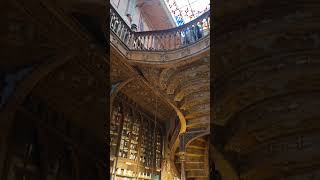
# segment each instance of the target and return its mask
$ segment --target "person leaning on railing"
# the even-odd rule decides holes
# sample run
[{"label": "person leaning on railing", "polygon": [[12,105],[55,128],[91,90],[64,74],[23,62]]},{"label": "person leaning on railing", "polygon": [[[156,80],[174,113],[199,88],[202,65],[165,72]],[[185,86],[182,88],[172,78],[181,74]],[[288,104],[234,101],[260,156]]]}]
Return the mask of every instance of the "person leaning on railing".
[{"label": "person leaning on railing", "polygon": [[191,26],[192,27],[188,27],[183,31],[181,32],[182,42],[183,45],[187,45],[194,42],[203,37],[204,29],[203,23],[201,21],[196,24]]},{"label": "person leaning on railing", "polygon": [[198,38],[199,40],[202,36],[202,29],[201,31],[202,28],[200,23],[197,23],[195,27],[195,30]]}]

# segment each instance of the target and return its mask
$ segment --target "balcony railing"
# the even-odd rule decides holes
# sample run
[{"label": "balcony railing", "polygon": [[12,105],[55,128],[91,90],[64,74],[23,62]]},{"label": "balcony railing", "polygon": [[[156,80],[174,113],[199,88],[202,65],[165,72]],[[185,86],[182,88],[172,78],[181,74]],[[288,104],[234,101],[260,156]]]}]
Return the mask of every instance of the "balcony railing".
[{"label": "balcony railing", "polygon": [[175,28],[163,30],[152,31],[136,32],[132,30],[111,5],[110,6],[110,28],[113,33],[126,45],[129,50],[157,51],[173,50],[185,47],[191,44],[195,43],[200,40],[206,36],[210,34],[210,11],[207,11],[197,18],[190,22],[181,26]]}]

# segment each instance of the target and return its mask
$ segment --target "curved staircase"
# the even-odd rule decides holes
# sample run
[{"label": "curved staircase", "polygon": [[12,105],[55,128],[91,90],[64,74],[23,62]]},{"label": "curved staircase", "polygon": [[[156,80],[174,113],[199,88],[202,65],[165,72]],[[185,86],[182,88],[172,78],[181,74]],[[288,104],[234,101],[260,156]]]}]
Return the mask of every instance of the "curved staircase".
[{"label": "curved staircase", "polygon": [[[185,169],[185,175],[187,180],[207,180],[209,179],[208,172],[208,145],[207,140],[208,136],[202,137],[204,136],[200,137],[199,137],[194,140],[188,145],[186,149],[184,165]],[[177,167],[181,167],[181,165],[180,156],[178,152],[176,155],[176,163],[175,163]]]},{"label": "curved staircase", "polygon": [[[177,171],[181,170],[180,154],[185,154],[185,171],[186,179],[208,179],[208,150],[207,135],[210,130],[210,71],[209,48],[210,42],[208,38],[210,28],[209,23],[210,22],[209,11],[205,13],[186,25],[173,29],[160,31],[140,32],[131,32],[130,28],[126,26],[124,22],[116,12],[111,9],[111,21],[110,26],[113,31],[111,41],[115,46],[127,59],[130,65],[136,69],[141,77],[156,91],[179,111],[177,114],[179,116],[181,127],[174,138],[169,140],[174,143],[172,150],[177,152],[175,160],[177,167]],[[204,31],[203,37],[196,37],[194,42],[190,44],[175,44],[182,40],[181,33],[185,28],[189,28],[198,23],[206,21],[208,24],[202,27]],[[169,47],[159,46],[162,41],[153,42],[148,40],[157,39],[161,33],[162,40],[171,40],[172,34],[179,35],[175,38],[176,42],[168,43]],[[179,137],[186,139],[180,142],[180,147],[178,147]]]}]

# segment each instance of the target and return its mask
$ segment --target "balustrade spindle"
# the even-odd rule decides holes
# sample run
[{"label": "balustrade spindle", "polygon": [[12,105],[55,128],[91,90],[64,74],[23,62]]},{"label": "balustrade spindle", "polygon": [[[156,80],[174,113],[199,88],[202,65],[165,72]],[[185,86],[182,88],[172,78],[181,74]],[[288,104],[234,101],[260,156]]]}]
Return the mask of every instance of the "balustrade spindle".
[{"label": "balustrade spindle", "polygon": [[164,50],[169,50],[169,45],[170,47],[169,40],[169,35],[165,35],[164,48]]},{"label": "balustrade spindle", "polygon": [[140,35],[138,38],[138,49],[141,50],[142,50],[141,40],[142,38]]},{"label": "balustrade spindle", "polygon": [[116,24],[116,26],[115,33],[118,34],[118,31],[120,27],[121,26],[119,17],[117,17]]},{"label": "balustrade spindle", "polygon": [[126,31],[125,27],[123,25],[123,27],[120,33],[120,36],[119,36],[122,41],[124,41],[124,39]]},{"label": "balustrade spindle", "polygon": [[151,45],[150,46],[151,50],[154,50],[154,37],[151,33],[150,37],[151,39]]},{"label": "balustrade spindle", "polygon": [[158,40],[157,45],[157,50],[160,50],[161,48],[161,39],[159,34],[158,37],[157,42]]},{"label": "balustrade spindle", "polygon": [[173,48],[176,49],[176,33],[174,33],[173,38]]},{"label": "balustrade spindle", "polygon": [[139,36],[137,36],[135,40],[135,46],[137,47],[135,47],[137,51],[139,48]]},{"label": "balustrade spindle", "polygon": [[152,50],[152,47],[153,39],[151,34],[149,34],[149,50]]},{"label": "balustrade spindle", "polygon": [[169,41],[168,43],[169,38],[168,34],[163,35],[165,36],[164,46],[164,50],[168,50],[169,48]]},{"label": "balustrade spindle", "polygon": [[148,50],[148,35],[145,35],[144,37],[145,49]]},{"label": "balustrade spindle", "polygon": [[154,35],[152,37],[152,49],[155,50],[156,50],[155,43],[156,39]]},{"label": "balustrade spindle", "polygon": [[161,49],[166,50],[167,46],[167,36],[165,33],[163,36],[163,44],[162,42],[163,48]]},{"label": "balustrade spindle", "polygon": [[162,44],[163,42],[162,34],[160,35],[159,44],[159,50],[162,50],[163,46]]},{"label": "balustrade spindle", "polygon": [[117,33],[120,38],[121,36],[121,32],[123,28],[123,25],[120,20],[119,27]]},{"label": "balustrade spindle", "polygon": [[139,41],[139,37],[138,35],[135,39],[135,49],[138,50],[139,46],[138,47]]},{"label": "balustrade spindle", "polygon": [[147,43],[146,40],[147,42],[146,36],[143,36],[143,49],[147,49]]},{"label": "balustrade spindle", "polygon": [[135,42],[135,50],[138,50],[139,47],[138,46],[139,37],[137,35],[134,40]]},{"label": "balustrade spindle", "polygon": [[131,49],[132,48],[131,44],[132,40],[131,42],[133,34],[133,33],[129,31],[128,42],[127,41],[129,49]]},{"label": "balustrade spindle", "polygon": [[128,31],[126,27],[124,26],[122,38],[124,43],[126,41],[126,37],[128,32],[126,31]]},{"label": "balustrade spindle", "polygon": [[169,47],[168,47],[170,51],[171,47],[171,34],[169,34],[168,37],[168,43]]},{"label": "balustrade spindle", "polygon": [[159,47],[160,41],[160,36],[158,35],[156,35],[156,49],[159,50],[159,49],[160,45]]},{"label": "balustrade spindle", "polygon": [[130,32],[127,28],[126,30],[126,34],[124,39],[124,43],[128,46],[130,44],[128,44],[130,36]]},{"label": "balustrade spindle", "polygon": [[178,31],[177,36],[177,43],[176,41],[177,45],[177,48],[181,47],[181,31]]},{"label": "balustrade spindle", "polygon": [[114,13],[111,13],[110,24],[110,29],[112,30],[113,29],[114,19],[115,18]]},{"label": "balustrade spindle", "polygon": [[142,51],[144,48],[144,36],[140,36],[140,44],[141,46],[140,47]]},{"label": "balustrade spindle", "polygon": [[119,20],[118,16],[115,21],[114,31],[116,34],[118,33],[116,33],[119,25],[119,23],[118,18]]},{"label": "balustrade spindle", "polygon": [[167,42],[166,44],[166,39],[167,39],[165,34],[163,34],[162,39],[163,39],[162,42],[162,50],[165,50],[166,48]]},{"label": "balustrade spindle", "polygon": [[141,50],[144,50],[144,36],[141,36],[140,40],[141,46]]},{"label": "balustrade spindle", "polygon": [[153,50],[153,37],[151,33],[149,36],[150,37],[150,41],[149,50]]},{"label": "balustrade spindle", "polygon": [[149,40],[150,36],[148,35],[146,36],[147,40],[146,47],[148,51],[150,48],[150,38]]},{"label": "balustrade spindle", "polygon": [[132,47],[135,51],[135,41],[136,37],[134,33],[132,40]]},{"label": "balustrade spindle", "polygon": [[165,50],[166,39],[166,35],[165,34],[161,34],[161,50]]},{"label": "balustrade spindle", "polygon": [[154,35],[151,35],[152,39],[152,50],[156,50],[155,43],[156,40]]},{"label": "balustrade spindle", "polygon": [[171,38],[171,34],[168,34],[168,48],[170,51],[171,47],[171,40],[172,42]]},{"label": "balustrade spindle", "polygon": [[156,42],[157,40],[156,45],[156,49],[159,50],[160,48],[160,35],[157,35],[156,38]]},{"label": "balustrade spindle", "polygon": [[149,46],[149,50],[152,50],[153,48],[153,38],[152,34],[149,34],[150,41],[149,44],[150,42]]},{"label": "balustrade spindle", "polygon": [[128,40],[130,33],[131,32],[127,29],[126,28],[125,40],[125,44],[128,44]]},{"label": "balustrade spindle", "polygon": [[160,42],[159,44],[160,39],[158,38],[160,38],[159,35],[156,35],[155,39],[156,37],[155,41],[156,39],[155,49],[158,50],[159,50],[159,46]]},{"label": "balustrade spindle", "polygon": [[141,47],[143,51],[145,48],[145,36],[141,36],[141,42],[142,46]]},{"label": "balustrade spindle", "polygon": [[110,29],[114,32],[116,21],[116,17],[114,17],[112,25],[112,29]]},{"label": "balustrade spindle", "polygon": [[131,40],[131,45],[134,50],[135,48],[135,40],[136,36],[133,32]]},{"label": "balustrade spindle", "polygon": [[131,32],[130,35],[129,48],[132,49],[133,47],[134,38],[134,36],[135,38],[134,33]]},{"label": "balustrade spindle", "polygon": [[121,28],[121,22],[119,20],[117,31],[116,29],[116,33],[119,37],[119,32]]}]

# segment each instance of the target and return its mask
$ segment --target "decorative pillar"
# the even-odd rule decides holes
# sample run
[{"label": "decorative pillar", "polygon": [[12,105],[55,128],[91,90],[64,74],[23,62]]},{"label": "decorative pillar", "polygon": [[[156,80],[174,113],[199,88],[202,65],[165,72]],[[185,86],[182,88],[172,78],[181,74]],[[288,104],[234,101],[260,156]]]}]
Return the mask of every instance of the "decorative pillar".
[{"label": "decorative pillar", "polygon": [[184,166],[185,162],[185,155],[183,151],[180,156],[181,166],[181,180],[185,180],[186,179],[185,176],[185,170]]},{"label": "decorative pillar", "polygon": [[187,134],[183,133],[182,134],[181,133],[179,137],[180,141],[180,150],[179,154],[181,165],[181,178],[179,179],[184,180],[186,179],[185,172],[184,163],[185,165],[185,149],[186,151],[185,147],[186,143],[185,142],[185,135]]}]

